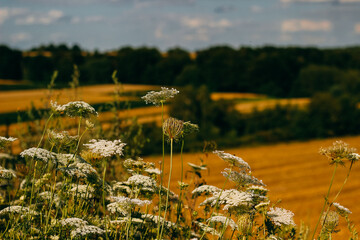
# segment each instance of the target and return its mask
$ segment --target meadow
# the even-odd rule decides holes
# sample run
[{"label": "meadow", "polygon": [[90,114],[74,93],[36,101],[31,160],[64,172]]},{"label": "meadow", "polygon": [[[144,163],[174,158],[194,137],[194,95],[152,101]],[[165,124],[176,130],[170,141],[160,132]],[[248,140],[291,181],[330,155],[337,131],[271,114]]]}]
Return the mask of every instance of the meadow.
[{"label": "meadow", "polygon": [[[98,114],[87,102],[73,101],[76,96],[93,104],[114,100],[114,85],[78,88],[74,95],[74,90],[52,90],[51,94],[59,103],[50,103],[51,98],[38,99],[40,94],[47,96],[48,90],[24,90],[20,92],[8,91],[7,98],[3,98],[1,104],[10,112],[33,101],[35,106],[51,108],[47,119],[39,120],[36,124],[42,128],[36,142],[32,139],[33,148],[23,149],[21,144],[26,138],[15,139],[19,125],[13,125],[8,132],[11,137],[2,137],[0,147],[3,148],[1,174],[2,181],[0,219],[1,239],[8,239],[135,239],[312,239],[313,234],[318,239],[357,239],[357,233],[352,224],[358,225],[360,221],[360,209],[357,203],[359,182],[356,177],[360,171],[357,161],[359,157],[352,148],[337,139],[315,140],[304,142],[296,142],[254,147],[245,147],[223,150],[222,146],[205,148],[201,154],[182,153],[182,144],[186,143],[187,135],[196,134],[198,125],[171,118],[167,114],[166,101],[178,94],[178,90],[163,88],[158,92],[150,91],[144,98],[145,102],[157,105]],[[140,117],[144,122],[156,120],[162,127],[163,155],[140,158],[128,158],[129,144],[113,136],[108,140],[98,140],[94,124],[100,124],[105,129],[113,130],[108,120],[113,118],[114,114],[126,118]],[[268,107],[274,107],[274,102],[304,106],[309,103],[307,99],[283,100],[268,99],[261,95],[226,93],[216,93],[211,96],[214,100],[224,99],[246,104],[251,103],[253,108],[261,109],[268,100]],[[124,92],[158,90],[159,87],[123,85]],[[359,137],[341,138],[352,147],[360,148]],[[115,99],[120,102],[139,97],[135,95]],[[321,146],[325,149],[322,156],[318,153]],[[14,100],[13,104],[5,103],[5,99]],[[351,175],[347,180],[346,175],[351,168]],[[347,207],[336,205],[333,199]],[[19,103],[20,96],[25,96],[24,101]],[[332,179],[333,168],[338,170]],[[326,218],[318,218],[323,212]]]}]

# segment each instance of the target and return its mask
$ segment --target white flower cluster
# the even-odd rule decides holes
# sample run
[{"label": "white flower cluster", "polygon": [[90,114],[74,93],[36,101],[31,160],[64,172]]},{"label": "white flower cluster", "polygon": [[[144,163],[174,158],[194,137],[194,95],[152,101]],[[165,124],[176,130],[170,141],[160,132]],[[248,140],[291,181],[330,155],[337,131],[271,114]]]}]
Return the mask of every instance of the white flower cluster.
[{"label": "white flower cluster", "polygon": [[200,186],[194,189],[192,192],[193,195],[201,195],[203,193],[208,193],[213,194],[217,192],[218,192],[222,191],[218,188],[214,186],[210,185],[203,185],[201,186]]},{"label": "white flower cluster", "polygon": [[245,172],[243,171],[239,172],[229,169],[223,169],[226,170],[222,172],[223,176],[230,179],[232,181],[237,184],[242,185],[247,185],[251,184],[254,185],[258,185],[265,186],[265,184],[260,180],[254,177],[249,175]]},{"label": "white flower cluster", "polygon": [[346,216],[352,213],[349,209],[343,206],[338,203],[334,202],[333,205],[336,209],[338,213],[342,216]]},{"label": "white flower cluster", "polygon": [[219,151],[217,150],[212,152],[217,155],[223,160],[230,163],[230,164],[240,168],[249,170],[251,169],[248,163],[246,162],[241,158],[231,154],[227,153],[223,152],[225,151]]},{"label": "white flower cluster", "polygon": [[226,190],[222,192],[215,192],[212,197],[208,198],[200,204],[201,206],[210,204],[210,205],[215,207],[216,203],[220,205],[224,205],[224,210],[229,210],[233,208],[242,207],[247,207],[252,205],[253,197],[253,195],[247,192],[241,192],[235,189],[229,189],[231,190]]},{"label": "white flower cluster", "polygon": [[198,225],[202,231],[206,232],[204,233],[209,233],[213,235],[218,236],[219,236],[220,238],[221,234],[213,228],[210,227],[203,223],[196,221],[193,222]]},{"label": "white flower cluster", "polygon": [[130,205],[122,204],[121,204],[117,202],[114,202],[107,205],[107,207],[108,211],[113,214],[119,214],[123,216],[127,216],[131,210]]},{"label": "white flower cluster", "polygon": [[91,175],[97,175],[97,173],[95,169],[89,164],[87,163],[76,162],[71,164],[67,167],[62,169],[65,173],[73,177],[81,178],[85,178]]},{"label": "white flower cluster", "polygon": [[140,224],[144,223],[144,220],[139,218],[131,217],[131,219],[128,217],[120,217],[115,220],[110,221],[110,225],[118,226],[122,226],[124,224],[128,223],[130,220],[132,224]]},{"label": "white flower cluster", "polygon": [[150,177],[138,174],[137,174],[127,178],[129,179],[125,182],[124,182],[125,184],[138,187],[143,188],[155,190],[157,186],[155,180]]},{"label": "white flower cluster", "polygon": [[295,224],[293,220],[294,213],[288,210],[281,208],[275,207],[277,208],[270,208],[270,212],[269,210],[267,214],[268,215],[273,223],[278,226],[287,225],[291,225],[295,226]]},{"label": "white flower cluster", "polygon": [[10,137],[8,138],[1,136],[0,137],[0,149],[3,148],[10,143],[16,140],[18,139],[16,138]]},{"label": "white flower cluster", "polygon": [[0,166],[0,179],[6,180],[10,180],[14,178],[16,178],[16,173],[15,175],[14,171],[6,169]]},{"label": "white flower cluster", "polygon": [[212,216],[211,218],[207,219],[207,221],[212,222],[218,222],[226,226],[231,226],[229,227],[233,230],[237,229],[237,226],[235,222],[230,218],[223,216],[220,215],[216,216]]},{"label": "white flower cluster", "polygon": [[144,96],[142,98],[146,103],[147,104],[151,103],[157,106],[158,106],[162,103],[164,103],[167,99],[172,98],[177,94],[179,93],[179,91],[173,88],[171,89],[169,89],[165,87],[161,87],[161,91],[155,92],[156,91],[151,91],[149,92]]},{"label": "white flower cluster", "polygon": [[82,219],[78,218],[65,218],[67,219],[62,219],[60,222],[61,225],[65,227],[66,227],[66,226],[79,228],[88,224],[88,222]]},{"label": "white flower cluster", "polygon": [[129,198],[121,196],[121,197],[112,196],[111,198],[116,202],[121,204],[128,205],[135,205],[141,207],[145,205],[147,205],[151,204],[151,201],[147,200],[143,200],[135,198]]},{"label": "white flower cluster", "polygon": [[79,185],[74,184],[72,188],[69,191],[74,195],[79,198],[85,199],[94,197],[93,196],[93,194],[95,190],[92,186],[88,185],[83,185],[77,184]]},{"label": "white flower cluster", "polygon": [[102,235],[106,232],[104,230],[96,226],[90,225],[85,225],[71,231],[71,238],[84,237],[91,235]]},{"label": "white flower cluster", "polygon": [[70,102],[64,105],[59,105],[55,102],[51,102],[51,106],[53,110],[54,111],[60,114],[63,113],[70,117],[81,117],[88,118],[93,115],[97,117],[98,114],[92,106],[85,102],[81,101],[73,101],[75,102]]},{"label": "white flower cluster", "polygon": [[37,148],[33,147],[25,150],[20,153],[20,156],[24,158],[27,157],[42,161],[46,164],[49,160],[55,162],[57,157],[56,154],[45,149],[41,148]]},{"label": "white flower cluster", "polygon": [[53,193],[49,191],[43,191],[45,192],[41,192],[38,196],[42,199],[47,201],[51,201],[52,200],[55,205],[58,206],[59,206],[60,202],[60,200],[59,196],[55,193]]},{"label": "white flower cluster", "polygon": [[48,130],[49,141],[52,143],[57,144],[62,144],[67,145],[71,143],[74,143],[78,138],[78,136],[70,136],[68,132],[67,131],[57,132],[53,131],[55,130]]},{"label": "white flower cluster", "polygon": [[145,172],[151,175],[155,174],[156,175],[160,175],[161,173],[161,171],[159,169],[155,168],[148,168],[144,170]]},{"label": "white flower cluster", "polygon": [[0,211],[0,216],[3,215],[10,214],[8,213],[17,214],[23,214],[21,215],[27,214],[34,215],[38,215],[38,212],[37,212],[33,210],[29,211],[31,210],[27,207],[15,205],[16,206],[10,206],[5,208]]},{"label": "white flower cluster", "polygon": [[89,144],[84,144],[84,146],[88,148],[92,153],[97,154],[103,157],[109,157],[115,155],[123,155],[123,149],[126,144],[127,143],[122,143],[121,140],[117,140],[111,141],[101,139],[99,140],[91,139]]}]

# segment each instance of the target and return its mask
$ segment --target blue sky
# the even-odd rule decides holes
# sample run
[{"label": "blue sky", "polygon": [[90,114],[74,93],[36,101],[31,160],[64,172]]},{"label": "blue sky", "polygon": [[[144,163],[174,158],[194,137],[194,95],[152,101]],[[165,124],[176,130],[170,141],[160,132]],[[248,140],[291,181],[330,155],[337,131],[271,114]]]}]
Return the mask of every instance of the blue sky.
[{"label": "blue sky", "polygon": [[116,49],[123,46],[154,46],[164,51],[170,48],[178,46],[191,51],[217,45],[228,45],[236,48],[242,46],[259,46],[268,45],[287,46],[291,45],[329,47],[356,45],[360,44],[360,0],[0,0],[0,44],[4,44],[21,49],[28,49],[41,44],[58,43],[77,44],[88,50],[98,49],[102,51]]}]

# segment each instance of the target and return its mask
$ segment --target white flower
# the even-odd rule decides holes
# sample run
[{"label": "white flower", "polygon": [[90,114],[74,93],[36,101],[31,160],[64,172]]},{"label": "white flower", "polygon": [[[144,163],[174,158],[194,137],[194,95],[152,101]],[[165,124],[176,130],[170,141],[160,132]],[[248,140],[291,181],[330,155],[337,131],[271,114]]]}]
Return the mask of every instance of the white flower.
[{"label": "white flower", "polygon": [[187,164],[195,170],[206,170],[207,168],[203,166],[201,166],[191,163],[188,162]]},{"label": "white flower", "polygon": [[51,102],[52,109],[56,112],[60,114],[64,112],[67,116],[72,117],[81,117],[88,118],[93,115],[97,117],[98,114],[92,106],[85,102],[81,101],[73,101],[75,102],[70,102],[64,105],[59,105],[55,102]]},{"label": "white flower", "polygon": [[226,226],[230,226],[232,230],[237,229],[237,226],[235,222],[230,218],[224,216],[218,215],[220,216],[214,216],[208,219],[207,221],[214,222],[219,222]]},{"label": "white flower", "polygon": [[152,103],[157,106],[161,105],[161,103],[164,103],[167,99],[172,98],[177,94],[179,93],[179,91],[173,88],[171,89],[169,89],[165,87],[161,87],[161,91],[158,92],[152,91],[149,92],[144,96],[142,98],[147,104],[150,103]]},{"label": "white flower", "polygon": [[209,198],[200,204],[201,206],[204,205],[210,204],[211,206],[215,206],[216,202],[219,205],[225,205],[223,209],[225,210],[229,210],[233,208],[244,207],[248,207],[252,205],[253,195],[247,192],[239,192],[238,190],[234,189],[229,189],[231,190],[226,190],[222,192],[215,192],[212,197]]},{"label": "white flower", "polygon": [[333,204],[337,211],[341,216],[346,216],[352,213],[349,209],[343,206],[338,203],[334,202]]},{"label": "white flower", "polygon": [[0,216],[3,215],[10,213],[17,214],[24,214],[37,215],[39,214],[35,211],[29,209],[28,207],[20,206],[14,205],[16,206],[10,206],[5,208],[0,211]]},{"label": "white flower", "polygon": [[222,191],[218,188],[214,186],[210,185],[203,185],[199,187],[198,187],[191,192],[193,193],[191,194],[196,195],[194,194],[199,195],[205,192],[206,193],[210,193],[212,194],[216,192],[218,192]]},{"label": "white flower", "polygon": [[241,185],[247,185],[251,184],[256,185],[260,185],[265,186],[265,184],[260,180],[254,177],[249,175],[244,171],[239,172],[229,169],[224,169],[224,171],[222,173],[224,177],[228,178],[235,183]]},{"label": "white flower", "polygon": [[162,172],[158,169],[156,168],[147,168],[149,169],[145,169],[145,172],[151,175],[153,174],[160,175],[161,173]]},{"label": "white flower", "polygon": [[278,226],[287,225],[291,225],[295,226],[295,224],[293,220],[294,213],[288,210],[281,208],[277,208],[277,207],[275,208],[270,208],[270,212],[269,210],[267,214],[268,215],[273,223]]},{"label": "white flower", "polygon": [[59,240],[60,238],[60,237],[56,235],[52,235],[51,237],[50,235],[50,240]]},{"label": "white flower", "polygon": [[142,207],[142,206],[151,204],[151,201],[147,200],[143,200],[135,198],[129,198],[121,196],[121,197],[112,196],[111,198],[116,202],[121,204],[132,205],[136,205]]},{"label": "white flower", "polygon": [[88,198],[92,198],[95,190],[92,186],[88,185],[78,185],[74,184],[72,188],[69,191],[74,195],[79,198],[83,198],[84,199]]},{"label": "white flower", "polygon": [[106,232],[104,230],[96,226],[90,225],[86,225],[79,227],[71,231],[71,234],[70,234],[72,238],[80,237],[84,237],[90,235],[102,235]]},{"label": "white flower", "polygon": [[116,219],[118,220],[114,220],[110,221],[110,224],[116,226],[121,226],[129,222],[130,220],[132,224],[140,224],[144,223],[144,220],[142,219],[131,217],[131,219],[128,217],[120,217],[118,218]]},{"label": "white flower", "polygon": [[0,149],[3,148],[10,143],[16,140],[18,139],[16,138],[10,137],[8,138],[1,136],[0,137]]},{"label": "white flower", "polygon": [[65,168],[61,168],[65,173],[73,177],[81,178],[85,178],[92,175],[97,175],[97,174],[96,170],[90,165],[91,164],[85,163],[76,162],[69,165],[69,166]]},{"label": "white flower", "polygon": [[16,178],[16,173],[15,175],[14,171],[3,168],[0,165],[0,179],[9,180],[14,179],[12,178]]},{"label": "white flower", "polygon": [[123,155],[123,149],[126,144],[121,142],[121,140],[107,141],[109,140],[101,140],[103,139],[98,140],[92,139],[89,144],[84,144],[92,153],[100,155],[104,157],[109,157],[115,155]]},{"label": "white flower", "polygon": [[150,221],[155,223],[156,224],[160,222],[161,223],[165,222],[164,223],[164,226],[169,229],[176,226],[176,224],[170,221],[164,220],[164,218],[157,216],[149,214],[143,214],[141,217],[142,219]]},{"label": "white flower", "polygon": [[215,230],[215,229],[210,227],[203,223],[196,221],[193,222],[198,225],[201,229],[203,231],[207,233],[209,233],[213,235],[218,236],[220,237],[221,235],[220,233]]},{"label": "white flower", "polygon": [[61,225],[63,226],[67,226],[79,228],[88,224],[88,222],[82,219],[78,218],[65,218],[67,219],[62,219],[60,222]]},{"label": "white flower", "polygon": [[37,148],[33,147],[25,150],[20,153],[20,156],[24,158],[27,157],[42,161],[46,163],[50,160],[51,161],[55,162],[56,158],[56,154],[45,149],[41,148]]},{"label": "white flower", "polygon": [[57,132],[53,131],[55,130],[48,130],[49,141],[54,144],[68,145],[73,144],[77,141],[78,137],[79,136],[70,136],[68,132],[67,131]]},{"label": "white flower", "polygon": [[223,152],[225,151],[219,151],[217,150],[212,152],[215,154],[216,154],[223,160],[230,163],[230,164],[238,167],[242,169],[246,169],[249,170],[251,169],[248,163],[246,162],[241,158],[231,154],[227,153]]},{"label": "white flower", "polygon": [[145,188],[155,189],[156,188],[156,184],[155,180],[150,177],[138,174],[137,174],[128,178],[128,180],[124,183],[128,185],[133,185],[139,187],[139,186]]},{"label": "white flower", "polygon": [[56,193],[52,193],[49,191],[46,191],[42,192],[38,195],[41,199],[46,200],[50,202],[52,200],[55,205],[58,206],[59,206],[60,202],[60,198],[59,197]]}]

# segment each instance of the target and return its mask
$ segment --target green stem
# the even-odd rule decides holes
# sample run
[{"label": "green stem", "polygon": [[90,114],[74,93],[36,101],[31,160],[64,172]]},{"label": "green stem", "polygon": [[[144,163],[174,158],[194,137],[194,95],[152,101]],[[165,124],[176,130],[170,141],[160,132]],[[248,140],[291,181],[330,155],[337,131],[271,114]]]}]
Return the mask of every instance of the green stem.
[{"label": "green stem", "polygon": [[107,228],[106,212],[105,199],[105,184],[106,168],[106,160],[104,160],[103,163],[104,168],[103,175],[103,192],[102,196],[103,204],[104,213],[105,227],[105,235],[107,240],[109,239],[108,236],[107,231],[108,233]]},{"label": "green stem", "polygon": [[[162,132],[162,160],[160,168],[161,169],[160,178],[159,196],[159,211],[158,216],[160,220],[161,212],[161,194],[163,179],[164,170],[165,152],[165,135],[163,129]],[[156,239],[159,239],[160,233],[160,221],[158,221],[157,231],[157,235]],[[164,108],[163,103],[161,100],[162,114],[162,120],[161,124],[163,125],[164,119]]]},{"label": "green stem", "polygon": [[325,198],[325,199],[320,215],[318,221],[316,225],[312,236],[311,239],[314,239],[316,232],[320,222],[325,208],[328,203],[328,199],[333,182],[335,175],[337,169],[338,163],[335,163],[335,165],[333,173],[329,187],[327,194]]},{"label": "green stem", "polygon": [[170,141],[170,165],[169,176],[168,180],[167,193],[166,199],[165,210],[163,220],[162,227],[160,235],[160,239],[161,239],[164,228],[164,226],[166,219],[167,210],[168,206],[169,194],[170,190],[170,186],[172,171],[172,167],[173,149],[173,138],[171,138]]},{"label": "green stem", "polygon": [[[184,139],[182,139],[181,150],[180,156],[181,160],[181,177],[180,181],[182,185],[183,179],[183,151],[184,143]],[[182,201],[181,203],[182,195],[182,189],[180,185],[180,191],[179,202],[177,212],[177,216],[176,223],[178,223],[179,218],[180,220],[181,209]]]}]

